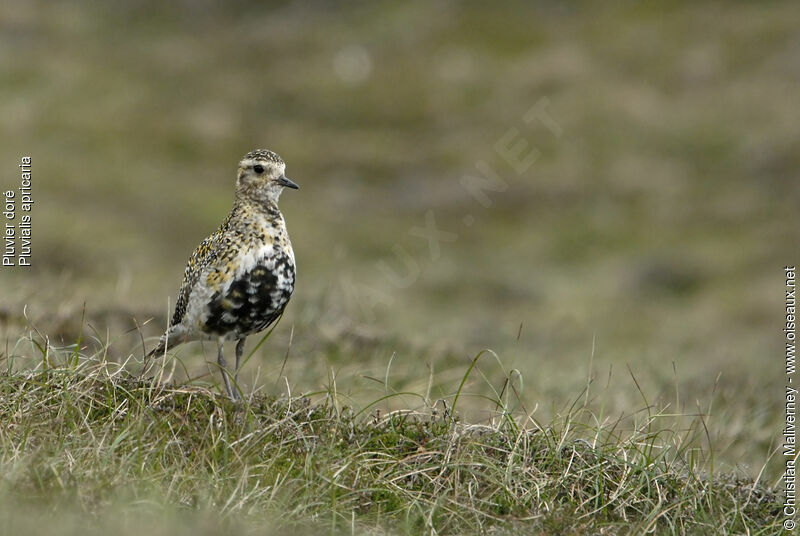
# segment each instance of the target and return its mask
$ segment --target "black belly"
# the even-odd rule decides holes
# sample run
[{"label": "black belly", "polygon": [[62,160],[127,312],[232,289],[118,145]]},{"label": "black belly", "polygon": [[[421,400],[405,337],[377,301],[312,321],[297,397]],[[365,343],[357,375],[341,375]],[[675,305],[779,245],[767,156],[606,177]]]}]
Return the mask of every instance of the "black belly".
[{"label": "black belly", "polygon": [[295,279],[294,267],[288,258],[275,259],[274,266],[270,267],[265,263],[259,264],[251,270],[232,282],[225,290],[216,292],[212,297],[209,304],[209,313],[204,323],[206,332],[220,336],[226,335],[236,337],[244,336],[263,330],[278,318],[283,311],[292,293]]}]

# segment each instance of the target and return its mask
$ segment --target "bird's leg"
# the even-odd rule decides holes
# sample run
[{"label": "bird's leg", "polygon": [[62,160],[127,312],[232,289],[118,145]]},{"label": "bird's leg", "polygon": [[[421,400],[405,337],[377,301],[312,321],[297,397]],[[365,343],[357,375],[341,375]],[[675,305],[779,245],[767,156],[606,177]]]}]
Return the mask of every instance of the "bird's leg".
[{"label": "bird's leg", "polygon": [[234,400],[237,398],[231,386],[225,358],[224,355],[223,348],[224,342],[221,340],[219,340],[218,345],[218,362],[221,372],[227,393],[230,398]]},{"label": "bird's leg", "polygon": [[240,361],[243,354],[246,337],[242,337],[238,342],[235,349],[236,355],[236,365],[234,377],[234,383],[238,384],[238,375],[240,367]]}]

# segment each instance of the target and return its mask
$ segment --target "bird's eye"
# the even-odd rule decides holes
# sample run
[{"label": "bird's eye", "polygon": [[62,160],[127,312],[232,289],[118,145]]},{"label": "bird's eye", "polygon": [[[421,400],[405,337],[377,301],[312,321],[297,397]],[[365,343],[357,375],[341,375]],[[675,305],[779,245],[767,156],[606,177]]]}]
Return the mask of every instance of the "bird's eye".
[{"label": "bird's eye", "polygon": [[255,165],[254,167],[253,165],[253,170],[258,174],[260,174],[264,172],[264,167],[261,165]]}]

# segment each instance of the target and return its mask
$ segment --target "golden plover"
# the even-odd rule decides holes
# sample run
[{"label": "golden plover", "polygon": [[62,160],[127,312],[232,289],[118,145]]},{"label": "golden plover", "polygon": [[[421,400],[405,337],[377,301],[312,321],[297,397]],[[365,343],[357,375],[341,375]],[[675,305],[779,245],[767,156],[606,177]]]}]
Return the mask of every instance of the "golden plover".
[{"label": "golden plover", "polygon": [[147,355],[163,356],[167,349],[191,340],[215,340],[218,345],[218,361],[227,393],[234,400],[239,394],[232,388],[223,351],[224,342],[236,340],[236,366],[233,377],[236,384],[246,337],[265,329],[281,315],[293,292],[295,281],[295,258],[283,217],[276,204],[285,186],[296,190],[299,186],[285,176],[285,162],[270,150],[256,149],[247,154],[239,163],[233,208],[219,228],[196,248],[187,264],[171,324],[155,349]]}]

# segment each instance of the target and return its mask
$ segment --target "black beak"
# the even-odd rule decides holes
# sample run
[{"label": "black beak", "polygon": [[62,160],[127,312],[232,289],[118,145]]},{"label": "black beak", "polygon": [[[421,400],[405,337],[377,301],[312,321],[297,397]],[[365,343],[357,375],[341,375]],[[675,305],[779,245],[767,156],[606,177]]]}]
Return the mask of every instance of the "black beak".
[{"label": "black beak", "polygon": [[277,181],[279,185],[290,188],[295,189],[299,189],[299,186],[294,182],[288,178],[284,175],[282,175]]}]

